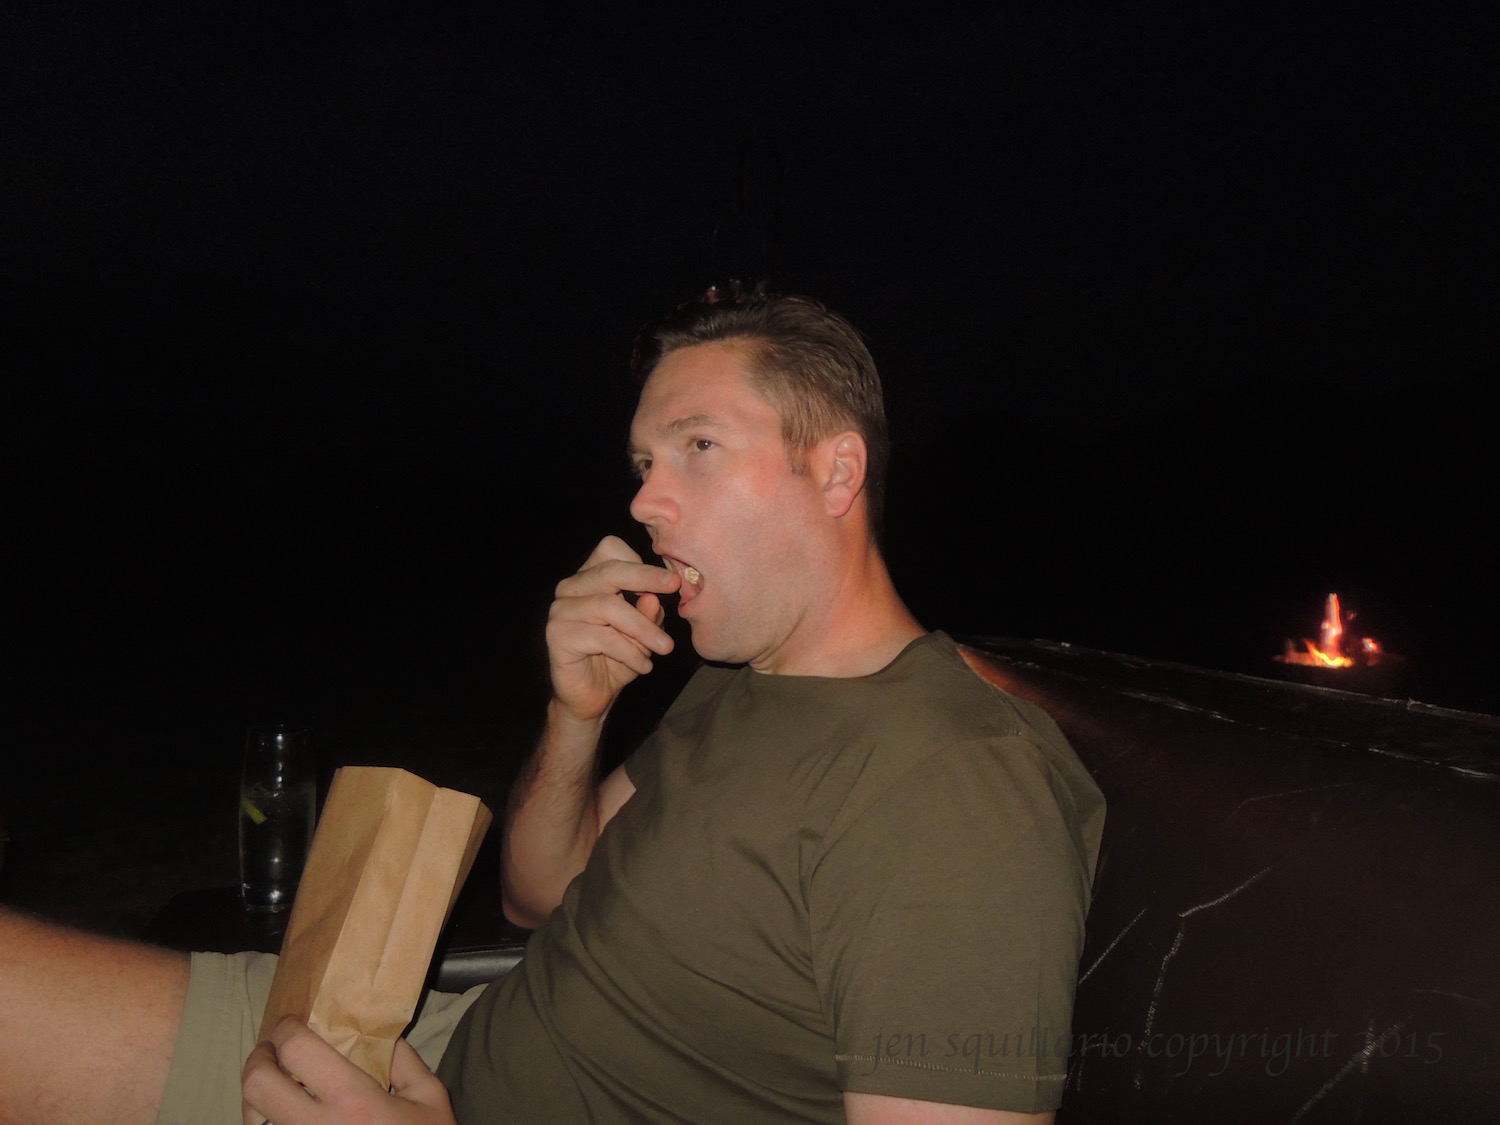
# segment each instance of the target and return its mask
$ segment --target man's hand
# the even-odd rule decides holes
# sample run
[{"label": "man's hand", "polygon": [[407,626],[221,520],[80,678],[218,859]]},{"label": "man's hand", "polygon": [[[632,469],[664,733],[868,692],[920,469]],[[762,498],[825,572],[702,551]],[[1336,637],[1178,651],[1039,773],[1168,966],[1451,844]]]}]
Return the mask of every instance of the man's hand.
[{"label": "man's hand", "polygon": [[393,1092],[382,1091],[376,1080],[341,1055],[302,1022],[287,1017],[279,1022],[267,1042],[260,1043],[247,1059],[242,1075],[245,1125],[429,1125],[456,1125],[446,1090],[404,1038],[396,1043],[391,1075]]},{"label": "man's hand", "polygon": [[[673,639],[660,627],[666,615],[660,597],[680,589],[681,577],[662,567],[647,564],[622,540],[611,535],[601,541],[577,573],[563,580],[557,587],[546,630],[552,685],[556,700],[574,721],[591,722],[602,718],[626,684],[651,670],[653,655],[670,653]],[[633,606],[626,593],[637,595]]]}]

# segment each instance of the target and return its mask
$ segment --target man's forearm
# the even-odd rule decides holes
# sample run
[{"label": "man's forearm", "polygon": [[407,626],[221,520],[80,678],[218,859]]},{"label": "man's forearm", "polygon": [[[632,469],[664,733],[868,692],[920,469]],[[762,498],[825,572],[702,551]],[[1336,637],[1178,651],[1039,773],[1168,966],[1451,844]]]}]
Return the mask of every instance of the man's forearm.
[{"label": "man's forearm", "polygon": [[665,613],[659,598],[678,589],[681,579],[667,568],[645,565],[635,551],[617,537],[605,536],[577,573],[559,583],[549,615],[546,635],[553,692],[544,732],[532,759],[517,780],[508,799],[502,861],[502,900],[507,918],[521,926],[538,927],[558,905],[568,884],[584,867],[605,824],[635,790],[621,769],[601,782],[598,776],[599,745],[605,717],[622,689],[640,675],[650,672],[652,655],[672,652],[673,640],[660,628]]},{"label": "man's forearm", "polygon": [[502,859],[502,901],[506,916],[517,925],[533,927],[541,924],[561,900],[568,883],[582,870],[603,827],[599,803],[598,752],[604,717],[582,721],[569,716],[555,700],[549,705],[546,724],[537,748],[513,786],[507,807]]}]

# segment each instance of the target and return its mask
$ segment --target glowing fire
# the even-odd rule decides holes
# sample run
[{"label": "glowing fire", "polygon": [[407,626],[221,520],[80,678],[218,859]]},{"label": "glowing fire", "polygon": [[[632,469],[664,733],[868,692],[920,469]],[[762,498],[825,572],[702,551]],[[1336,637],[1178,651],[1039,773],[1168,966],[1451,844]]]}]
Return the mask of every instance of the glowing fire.
[{"label": "glowing fire", "polygon": [[1330,593],[1327,598],[1317,644],[1310,640],[1303,640],[1306,651],[1299,651],[1291,640],[1287,640],[1285,652],[1274,659],[1285,663],[1330,668],[1347,668],[1358,664],[1371,665],[1379,662],[1382,651],[1380,645],[1372,638],[1364,637],[1356,638],[1347,634],[1347,625],[1354,620],[1354,614],[1343,615],[1337,593]]}]

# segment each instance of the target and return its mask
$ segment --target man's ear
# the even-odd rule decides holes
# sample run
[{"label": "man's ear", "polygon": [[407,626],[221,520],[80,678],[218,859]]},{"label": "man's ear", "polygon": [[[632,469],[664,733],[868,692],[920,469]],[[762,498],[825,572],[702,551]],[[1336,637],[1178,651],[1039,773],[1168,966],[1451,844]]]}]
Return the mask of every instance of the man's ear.
[{"label": "man's ear", "polygon": [[848,513],[864,486],[867,463],[867,449],[863,437],[854,431],[845,431],[818,442],[815,453],[826,509],[832,517],[839,518]]}]

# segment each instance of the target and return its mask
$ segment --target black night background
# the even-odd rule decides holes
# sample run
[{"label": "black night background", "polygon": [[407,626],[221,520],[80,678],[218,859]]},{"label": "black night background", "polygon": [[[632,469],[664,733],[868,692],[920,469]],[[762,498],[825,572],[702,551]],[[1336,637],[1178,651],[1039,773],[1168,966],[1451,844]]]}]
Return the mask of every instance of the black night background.
[{"label": "black night background", "polygon": [[631,536],[623,443],[633,397],[624,369],[635,326],[711,281],[737,274],[821,297],[864,329],[886,380],[896,452],[887,521],[892,567],[919,619],[958,634],[1033,637],[1270,676],[1285,637],[1315,636],[1325,594],[1337,591],[1362,628],[1405,659],[1393,690],[1435,704],[1497,713],[1493,428],[1486,388],[1499,375],[1500,71],[1490,27],[1410,4],[1336,14],[1326,6],[1016,5],[935,9],[444,5],[111,5],[11,3],[0,12],[0,386],[10,579],[6,604],[7,771],[55,769],[86,727],[101,758],[147,752],[120,733],[193,722],[216,729],[271,715],[401,717],[462,712],[526,726],[540,685],[541,624],[552,587],[607,531]]}]

